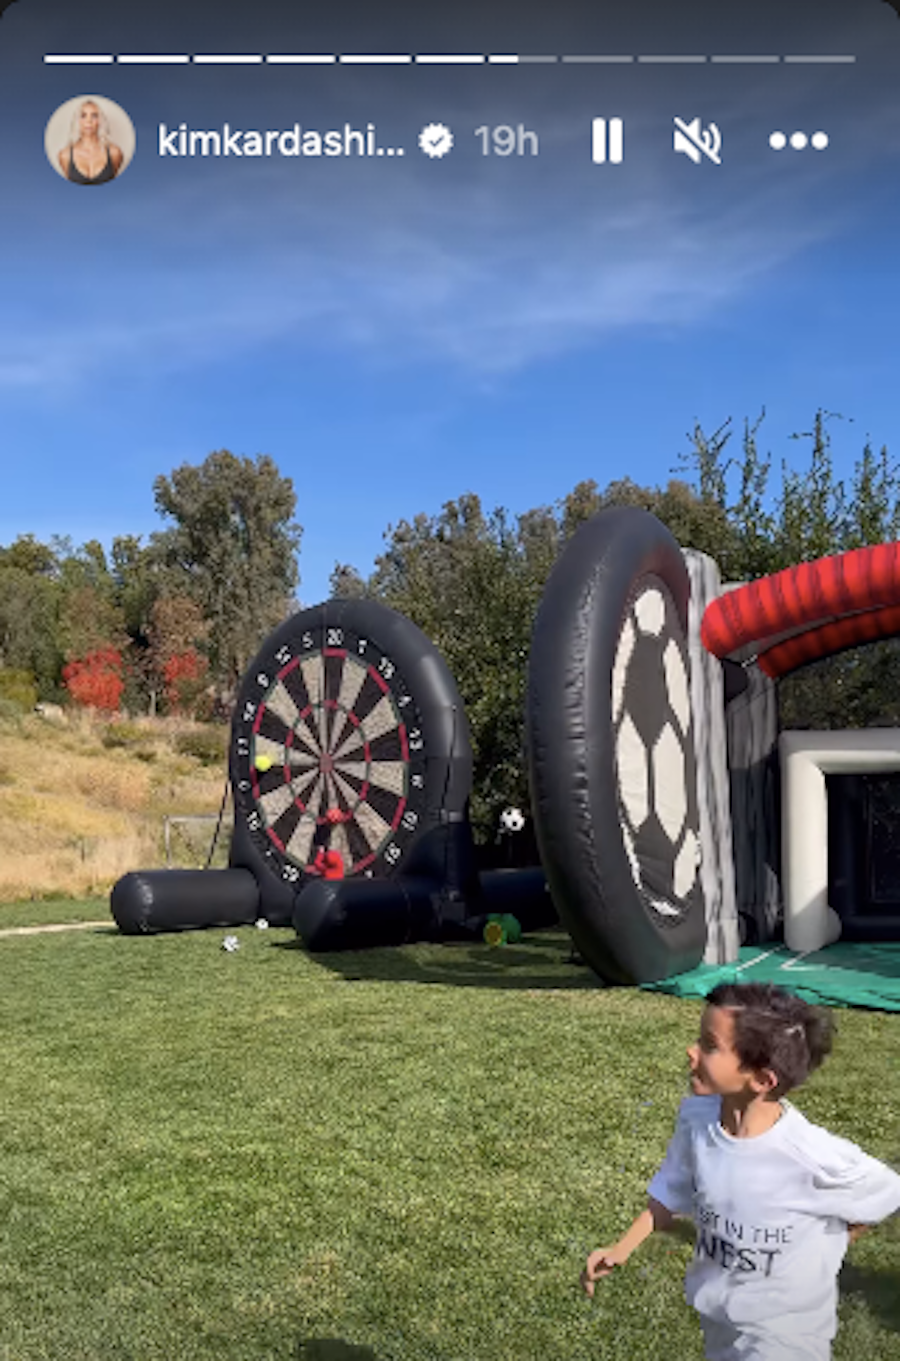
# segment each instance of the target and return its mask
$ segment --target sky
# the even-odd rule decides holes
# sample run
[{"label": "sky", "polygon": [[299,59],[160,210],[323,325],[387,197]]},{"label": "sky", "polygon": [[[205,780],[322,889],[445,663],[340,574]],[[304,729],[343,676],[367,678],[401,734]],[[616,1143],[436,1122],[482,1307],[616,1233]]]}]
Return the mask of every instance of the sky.
[{"label": "sky", "polygon": [[[737,447],[745,420],[767,413],[758,435],[762,454],[803,467],[810,447],[790,437],[811,430],[817,408],[841,415],[829,424],[838,474],[849,477],[866,441],[900,452],[896,370],[900,140],[900,17],[884,0],[765,0],[753,6],[630,4],[558,3],[527,15],[518,3],[313,7],[287,3],[140,6],[18,0],[0,17],[0,102],[6,122],[0,243],[0,545],[26,534],[102,540],[166,528],[154,506],[153,479],[225,447],[240,456],[270,455],[295,487],[302,538],[298,595],[305,606],[325,599],[336,562],[369,573],[389,527],[469,491],[515,514],[560,500],[581,479],[664,484],[678,468],[697,423],[709,435],[730,418]],[[66,181],[48,160],[44,132],[59,106],[87,95],[115,102],[133,122],[137,150],[120,176],[93,192]],[[187,130],[374,130],[377,144],[404,156],[160,156],[160,136],[184,125]],[[623,119],[622,163],[592,162],[592,119]],[[673,118],[722,138],[718,158],[675,151]],[[441,158],[419,150],[419,131],[437,122],[453,130],[453,147]],[[521,129],[523,155],[482,154],[494,127]],[[416,56],[413,62],[278,63],[273,56]],[[771,148],[776,133],[826,133],[826,149]],[[552,61],[428,63],[423,56],[552,57]],[[179,64],[120,61],[120,57],[190,56]],[[264,56],[256,63],[196,61],[197,56]]]}]

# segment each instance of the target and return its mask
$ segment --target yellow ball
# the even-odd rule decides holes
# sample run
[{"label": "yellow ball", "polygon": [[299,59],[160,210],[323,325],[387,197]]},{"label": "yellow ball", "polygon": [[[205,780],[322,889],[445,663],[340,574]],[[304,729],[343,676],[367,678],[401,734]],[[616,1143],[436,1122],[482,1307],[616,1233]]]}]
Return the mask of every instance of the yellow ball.
[{"label": "yellow ball", "polygon": [[271,757],[264,755],[258,755],[255,760],[255,767],[260,773],[264,773],[272,767],[273,761]]}]

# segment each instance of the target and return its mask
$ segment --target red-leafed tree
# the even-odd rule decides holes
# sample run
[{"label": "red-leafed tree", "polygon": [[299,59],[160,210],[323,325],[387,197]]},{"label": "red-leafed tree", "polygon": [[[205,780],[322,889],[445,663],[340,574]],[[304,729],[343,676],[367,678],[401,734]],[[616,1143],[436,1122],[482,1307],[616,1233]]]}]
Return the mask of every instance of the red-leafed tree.
[{"label": "red-leafed tree", "polygon": [[124,684],[122,654],[112,647],[93,650],[81,658],[73,658],[63,669],[63,681],[73,700],[78,705],[110,712],[118,711]]},{"label": "red-leafed tree", "polygon": [[149,634],[149,673],[154,693],[161,691],[169,712],[194,714],[207,685],[208,658],[200,649],[210,631],[197,602],[184,595],[164,595],[157,598],[151,610]]},{"label": "red-leafed tree", "polygon": [[195,649],[189,649],[183,652],[170,655],[164,663],[164,693],[167,707],[170,713],[194,712],[205,688],[208,669],[208,660]]}]

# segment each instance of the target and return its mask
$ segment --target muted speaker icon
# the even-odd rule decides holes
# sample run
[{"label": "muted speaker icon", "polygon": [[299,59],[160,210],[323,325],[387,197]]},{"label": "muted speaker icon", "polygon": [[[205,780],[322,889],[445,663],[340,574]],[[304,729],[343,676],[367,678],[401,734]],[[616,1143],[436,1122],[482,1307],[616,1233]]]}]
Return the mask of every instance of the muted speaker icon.
[{"label": "muted speaker icon", "polygon": [[675,116],[674,120],[673,149],[687,155],[697,164],[704,156],[716,164],[721,164],[720,153],[722,142],[722,137],[717,125],[713,122],[703,127],[699,118],[695,118],[689,124]]}]

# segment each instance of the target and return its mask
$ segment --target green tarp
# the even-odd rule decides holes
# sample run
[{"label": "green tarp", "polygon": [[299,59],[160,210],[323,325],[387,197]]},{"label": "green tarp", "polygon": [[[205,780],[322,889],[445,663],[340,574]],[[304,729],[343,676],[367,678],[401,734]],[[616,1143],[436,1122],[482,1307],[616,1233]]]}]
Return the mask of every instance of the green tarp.
[{"label": "green tarp", "polygon": [[641,986],[686,997],[704,997],[718,984],[724,982],[761,982],[774,983],[812,1004],[866,1008],[888,1011],[900,1011],[900,942],[870,943],[839,943],[814,952],[799,955],[776,943],[739,949],[739,960],[727,965],[702,965],[688,972]]}]

